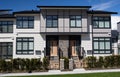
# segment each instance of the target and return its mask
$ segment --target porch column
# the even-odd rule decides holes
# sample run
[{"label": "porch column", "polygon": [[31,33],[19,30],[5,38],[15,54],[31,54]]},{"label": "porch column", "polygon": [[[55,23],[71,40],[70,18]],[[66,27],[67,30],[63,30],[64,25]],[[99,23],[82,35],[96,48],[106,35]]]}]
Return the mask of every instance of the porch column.
[{"label": "porch column", "polygon": [[59,36],[59,44],[60,54],[61,52],[63,57],[67,57],[68,59],[68,54],[69,42],[69,37],[64,35],[65,36]]}]

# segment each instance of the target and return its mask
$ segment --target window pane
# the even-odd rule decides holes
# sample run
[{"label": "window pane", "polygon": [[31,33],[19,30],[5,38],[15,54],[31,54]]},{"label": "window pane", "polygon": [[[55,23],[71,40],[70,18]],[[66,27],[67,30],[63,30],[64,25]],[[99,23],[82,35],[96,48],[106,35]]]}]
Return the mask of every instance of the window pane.
[{"label": "window pane", "polygon": [[98,17],[93,17],[93,20],[98,20]]},{"label": "window pane", "polygon": [[81,16],[76,16],[76,19],[80,20],[81,18]]},{"label": "window pane", "polygon": [[106,17],[103,19],[109,21],[110,19],[110,17]]},{"label": "window pane", "polygon": [[110,25],[109,21],[105,21],[105,27],[108,28],[110,27]]},{"label": "window pane", "polygon": [[29,28],[33,28],[34,24],[34,21],[29,21]]},{"label": "window pane", "polygon": [[104,49],[104,42],[100,42],[100,49]]},{"label": "window pane", "polygon": [[81,27],[81,20],[76,20],[76,25],[77,27]]},{"label": "window pane", "polygon": [[11,45],[8,45],[8,55],[12,55],[13,53],[12,54],[13,50]]},{"label": "window pane", "polygon": [[93,40],[98,40],[98,38],[94,38]]},{"label": "window pane", "polygon": [[22,21],[17,21],[17,26],[18,28],[22,28]]},{"label": "window pane", "polygon": [[94,49],[98,49],[98,42],[94,42]]},{"label": "window pane", "polygon": [[29,19],[29,21],[34,21],[34,17],[32,16],[30,16]]},{"label": "window pane", "polygon": [[105,42],[106,47],[105,45],[106,49],[110,49],[110,42]]},{"label": "window pane", "polygon": [[53,20],[57,20],[57,16],[53,16]]},{"label": "window pane", "polygon": [[0,34],[2,31],[2,26],[0,26]]},{"label": "window pane", "polygon": [[47,27],[52,27],[52,20],[47,20]]},{"label": "window pane", "polygon": [[104,27],[104,22],[103,21],[99,21],[99,27],[102,28]]},{"label": "window pane", "polygon": [[34,48],[33,44],[34,46],[33,42],[29,42],[29,50],[33,50],[34,49],[33,46]]},{"label": "window pane", "polygon": [[104,42],[104,38],[99,38],[99,40],[103,40]]},{"label": "window pane", "polygon": [[94,51],[94,53],[99,53],[99,51]]},{"label": "window pane", "polygon": [[21,42],[17,42],[17,50],[22,50],[22,43]]},{"label": "window pane", "polygon": [[75,16],[70,16],[71,21],[72,20],[75,20]]},{"label": "window pane", "polygon": [[53,20],[53,27],[57,27],[58,23],[57,20]]},{"label": "window pane", "polygon": [[23,42],[23,50],[28,50],[28,43],[27,42]]},{"label": "window pane", "polygon": [[75,27],[75,20],[71,20],[71,27]]},{"label": "window pane", "polygon": [[23,21],[23,28],[28,28],[28,21]]},{"label": "window pane", "polygon": [[13,32],[13,26],[11,25],[9,26],[8,27],[8,32]]},{"label": "window pane", "polygon": [[97,28],[99,26],[98,21],[94,21],[93,24],[94,28]]},{"label": "window pane", "polygon": [[48,21],[48,19],[52,20],[52,16],[48,16],[46,17]]},{"label": "window pane", "polygon": [[3,43],[2,46],[2,55],[7,55],[7,43]]},{"label": "window pane", "polygon": [[2,32],[7,32],[7,25],[3,25],[2,28]]},{"label": "window pane", "polygon": [[120,56],[120,48],[118,48],[118,53]]},{"label": "window pane", "polygon": [[106,51],[106,53],[110,53],[110,51]]},{"label": "window pane", "polygon": [[100,51],[100,53],[104,53],[104,51]]}]

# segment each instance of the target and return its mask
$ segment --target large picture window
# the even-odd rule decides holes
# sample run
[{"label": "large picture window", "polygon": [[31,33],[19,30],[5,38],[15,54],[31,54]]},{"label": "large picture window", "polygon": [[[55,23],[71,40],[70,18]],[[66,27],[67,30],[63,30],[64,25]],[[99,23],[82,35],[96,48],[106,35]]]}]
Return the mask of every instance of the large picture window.
[{"label": "large picture window", "polygon": [[28,28],[26,29],[30,28],[34,28],[34,16],[18,16],[17,19],[17,28],[24,28],[22,29],[26,28],[24,29]]},{"label": "large picture window", "polygon": [[13,50],[13,43],[11,42],[0,42],[0,58],[5,59],[12,58]]},{"label": "large picture window", "polygon": [[52,15],[48,16],[46,16],[46,27],[49,28],[57,28],[58,26],[58,16]]},{"label": "large picture window", "polygon": [[98,16],[94,16],[93,19],[93,28],[111,28],[110,19],[110,17],[104,17]]},{"label": "large picture window", "polygon": [[16,39],[17,43],[17,48],[16,46],[17,50],[16,48],[17,52],[15,53],[20,54],[33,54],[34,52],[34,39],[32,38],[18,38]]},{"label": "large picture window", "polygon": [[81,25],[81,16],[70,16],[70,27],[72,28],[81,27],[82,23]]},{"label": "large picture window", "polygon": [[0,21],[0,33],[13,33],[13,21]]},{"label": "large picture window", "polygon": [[110,38],[103,38],[99,37],[101,38],[96,37],[94,38],[93,39],[93,46],[94,50],[93,48],[94,52],[94,53],[98,54],[96,53],[103,53],[101,54],[107,53],[111,53],[111,49]]}]

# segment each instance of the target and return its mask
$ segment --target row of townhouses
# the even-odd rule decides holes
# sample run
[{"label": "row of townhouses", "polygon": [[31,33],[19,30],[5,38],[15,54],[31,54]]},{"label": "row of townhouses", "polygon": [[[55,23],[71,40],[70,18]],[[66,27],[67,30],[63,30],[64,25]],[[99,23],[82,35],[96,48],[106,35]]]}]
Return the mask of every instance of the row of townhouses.
[{"label": "row of townhouses", "polygon": [[[111,14],[117,14],[117,12],[100,11],[96,10],[90,10],[91,6],[36,6],[41,10],[30,10],[13,12],[12,14],[9,13],[10,9],[4,9],[0,10],[0,58],[6,59],[13,58],[41,58],[41,59],[46,56],[48,56],[51,62],[56,64],[54,65],[59,65],[59,61],[61,57],[65,57],[78,61],[78,62],[82,59],[88,56],[97,56],[95,57],[102,56],[106,56],[114,54],[118,55],[118,51],[115,50],[113,53],[113,50],[116,49],[112,47],[111,22]],[[76,63],[76,68],[77,66],[77,62]]]}]

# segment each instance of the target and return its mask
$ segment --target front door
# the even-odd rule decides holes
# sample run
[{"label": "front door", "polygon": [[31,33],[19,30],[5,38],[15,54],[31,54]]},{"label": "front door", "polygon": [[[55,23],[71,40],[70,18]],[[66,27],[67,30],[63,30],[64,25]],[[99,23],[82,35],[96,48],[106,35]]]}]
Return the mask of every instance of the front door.
[{"label": "front door", "polygon": [[57,56],[58,51],[58,47],[57,42],[56,40],[50,40],[50,56]]},{"label": "front door", "polygon": [[71,36],[73,37],[70,37],[69,42],[69,44],[71,56],[79,56],[80,54],[80,37],[75,36]]},{"label": "front door", "polygon": [[80,45],[78,41],[76,40],[70,40],[70,47],[71,55],[74,56],[78,56],[79,48],[80,46],[78,45]]},{"label": "front door", "polygon": [[46,36],[46,55],[49,56],[58,56],[58,36]]}]

